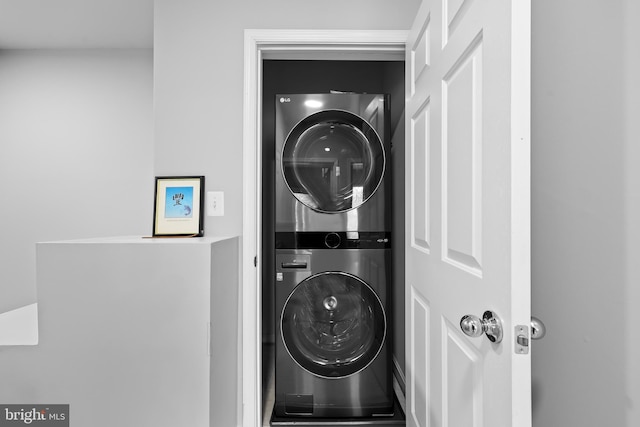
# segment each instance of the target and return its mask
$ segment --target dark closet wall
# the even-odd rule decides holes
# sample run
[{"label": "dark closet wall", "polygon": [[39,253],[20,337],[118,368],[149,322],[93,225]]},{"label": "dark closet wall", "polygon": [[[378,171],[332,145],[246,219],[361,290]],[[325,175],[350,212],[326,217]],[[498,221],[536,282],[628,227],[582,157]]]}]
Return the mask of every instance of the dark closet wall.
[{"label": "dark closet wall", "polygon": [[404,373],[404,229],[404,171],[402,167],[404,156],[404,61],[332,61],[264,60],[263,65],[262,141],[263,145],[262,161],[263,167],[262,183],[263,207],[262,261],[263,305],[262,321],[263,327],[263,342],[273,342],[274,338],[274,246],[273,234],[274,214],[275,144],[274,138],[275,126],[275,94],[326,93],[332,90],[365,93],[389,93],[391,98],[391,127],[392,139],[391,168],[393,175],[393,213],[394,217],[393,242],[394,257],[392,319],[394,342],[394,356],[398,362],[400,370]]}]

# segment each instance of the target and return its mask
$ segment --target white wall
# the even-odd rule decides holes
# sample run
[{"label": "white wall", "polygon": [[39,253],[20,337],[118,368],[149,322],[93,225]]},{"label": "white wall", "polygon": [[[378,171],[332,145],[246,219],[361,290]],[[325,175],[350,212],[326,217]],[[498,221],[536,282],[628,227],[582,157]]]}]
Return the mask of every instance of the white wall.
[{"label": "white wall", "polygon": [[62,403],[70,405],[71,425],[79,427],[137,426],[142,427],[200,427],[236,425],[238,362],[238,318],[235,314],[238,301],[238,292],[230,292],[229,288],[238,289],[238,239],[144,239],[134,236],[127,238],[100,238],[38,244],[38,288],[41,337],[38,346],[20,347],[0,347],[0,403],[5,404],[35,404]]},{"label": "white wall", "polygon": [[546,323],[548,334],[543,340],[533,343],[534,426],[600,427],[604,425],[629,427],[640,425],[639,361],[640,347],[636,338],[640,300],[640,252],[636,243],[640,237],[640,172],[638,82],[640,71],[638,56],[640,10],[636,0],[606,2],[599,0],[534,0],[533,4],[532,191],[533,313]]},{"label": "white wall", "polygon": [[152,51],[148,49],[129,50],[0,50],[0,198],[3,204],[0,213],[0,313],[36,302],[35,274],[35,241],[130,234],[151,234],[152,223],[153,179],[153,92]]},{"label": "white wall", "polygon": [[205,2],[197,0],[157,0],[155,4],[154,39],[156,174],[202,174],[206,176],[206,189],[225,191],[225,217],[205,218],[205,234],[210,235],[220,234],[233,235],[242,233],[242,189],[243,51],[244,29],[258,28],[307,29],[321,28],[344,29],[407,29],[413,19],[419,0],[401,0],[392,2],[387,0],[328,0],[320,2],[293,0],[252,0],[240,2]]}]

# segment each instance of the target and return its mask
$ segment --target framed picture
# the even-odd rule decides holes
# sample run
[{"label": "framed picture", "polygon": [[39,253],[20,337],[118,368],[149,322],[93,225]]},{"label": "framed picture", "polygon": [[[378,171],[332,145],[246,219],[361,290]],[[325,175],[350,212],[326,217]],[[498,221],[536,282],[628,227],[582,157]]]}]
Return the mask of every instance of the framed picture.
[{"label": "framed picture", "polygon": [[153,236],[187,236],[198,237],[204,235],[204,225],[202,212],[204,203],[204,176],[182,176],[178,177],[155,177],[155,192]]}]

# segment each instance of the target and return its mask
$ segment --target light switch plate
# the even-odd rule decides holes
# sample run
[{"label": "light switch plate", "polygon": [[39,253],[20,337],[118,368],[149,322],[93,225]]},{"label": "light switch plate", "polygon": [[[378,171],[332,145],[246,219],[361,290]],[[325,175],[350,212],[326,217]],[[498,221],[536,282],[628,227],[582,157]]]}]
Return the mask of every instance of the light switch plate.
[{"label": "light switch plate", "polygon": [[207,194],[207,216],[224,216],[224,192],[220,191],[208,191]]}]

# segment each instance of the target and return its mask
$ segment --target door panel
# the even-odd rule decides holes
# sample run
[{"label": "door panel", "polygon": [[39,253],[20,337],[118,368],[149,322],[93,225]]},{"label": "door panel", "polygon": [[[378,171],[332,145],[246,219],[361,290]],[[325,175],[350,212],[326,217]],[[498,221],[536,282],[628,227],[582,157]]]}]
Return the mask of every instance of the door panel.
[{"label": "door panel", "polygon": [[[523,0],[515,2],[462,0],[423,0],[407,43],[407,96],[406,125],[409,145],[405,162],[407,189],[406,228],[407,402],[407,425],[412,426],[475,426],[481,427],[531,426],[530,385],[530,356],[514,352],[514,326],[528,324],[530,318],[529,103],[530,81],[530,1]],[[485,335],[473,339],[462,332],[459,320],[466,314],[481,316],[485,310],[493,310],[502,320],[504,336],[502,342],[493,343]]]},{"label": "door panel", "polygon": [[[411,120],[410,147],[412,160],[413,164],[411,169],[412,171],[411,184],[413,200],[412,217],[412,246],[417,249],[429,254],[430,244],[430,220],[429,191],[428,193],[430,171],[429,167],[430,151],[429,135],[430,123],[430,111],[429,98],[418,109],[418,110]],[[423,167],[417,167],[416,163]]]},{"label": "door panel", "polygon": [[474,2],[473,0],[444,0],[444,22],[446,22],[446,26],[443,35],[443,45],[446,44],[449,39],[462,21],[466,13],[471,7]]},{"label": "door panel", "polygon": [[410,339],[411,343],[411,351],[409,355],[411,362],[411,366],[414,370],[412,375],[409,378],[409,386],[411,391],[409,395],[411,399],[409,403],[410,413],[413,421],[416,426],[424,426],[428,425],[430,394],[428,389],[429,361],[429,308],[427,302],[412,289],[411,296],[411,310],[410,314],[412,335]]},{"label": "door panel", "polygon": [[443,426],[460,426],[477,427],[482,426],[482,399],[484,386],[483,382],[482,355],[459,331],[458,325],[444,320],[443,325],[443,385],[442,390],[443,400]]},{"label": "door panel", "polygon": [[411,56],[410,68],[411,72],[411,76],[409,80],[411,87],[411,95],[415,94],[415,84],[417,80],[427,68],[430,63],[431,30],[430,22],[430,18],[428,15],[422,26],[414,44],[409,51]]},{"label": "door panel", "polygon": [[442,94],[442,112],[443,116],[442,139],[442,191],[443,227],[442,238],[444,260],[474,275],[482,277],[481,262],[482,240],[482,87],[482,39],[476,41],[460,56],[453,68],[443,77]]}]

